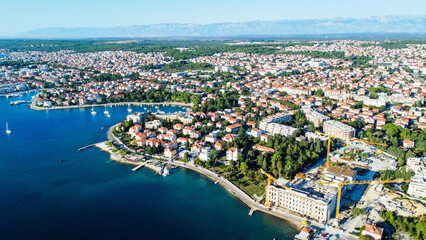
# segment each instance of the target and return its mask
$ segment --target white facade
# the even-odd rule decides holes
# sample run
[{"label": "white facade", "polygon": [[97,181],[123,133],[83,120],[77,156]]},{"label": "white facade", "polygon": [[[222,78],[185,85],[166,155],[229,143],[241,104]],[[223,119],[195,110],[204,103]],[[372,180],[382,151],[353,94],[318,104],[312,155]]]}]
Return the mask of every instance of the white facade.
[{"label": "white facade", "polygon": [[238,159],[238,155],[239,153],[238,148],[234,148],[234,147],[226,151],[226,159],[229,161],[237,161]]},{"label": "white facade", "polygon": [[318,193],[310,193],[306,191],[301,190],[292,188],[290,190],[270,185],[270,199],[271,205],[289,210],[309,217],[321,222],[326,222],[330,218],[336,207],[337,192],[329,191],[324,194]]},{"label": "white facade", "polygon": [[324,121],[323,129],[324,133],[329,134],[334,137],[346,139],[350,139],[355,137],[356,129],[350,126],[335,120],[330,120],[325,122]]},{"label": "white facade", "polygon": [[161,126],[161,122],[158,120],[154,120],[152,121],[146,122],[145,124],[145,128],[150,129],[156,129]]},{"label": "white facade", "polygon": [[418,198],[425,198],[426,196],[426,175],[424,174],[417,174],[411,178],[411,180],[407,193],[412,196]]}]

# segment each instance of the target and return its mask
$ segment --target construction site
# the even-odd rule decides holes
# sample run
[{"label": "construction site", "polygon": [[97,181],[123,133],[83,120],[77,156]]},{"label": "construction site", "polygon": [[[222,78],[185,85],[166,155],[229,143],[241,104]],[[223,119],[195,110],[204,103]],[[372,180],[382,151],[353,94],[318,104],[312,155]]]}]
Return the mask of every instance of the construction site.
[{"label": "construction site", "polygon": [[[274,209],[281,209],[305,218],[311,222],[310,227],[317,232],[325,231],[325,228],[319,228],[315,226],[332,226],[336,229],[355,235],[360,234],[360,230],[366,223],[374,224],[381,221],[380,210],[390,210],[403,217],[422,216],[426,214],[425,204],[421,198],[414,198],[406,194],[400,187],[404,184],[409,185],[412,180],[406,179],[380,180],[380,171],[387,170],[395,170],[397,163],[396,158],[374,147],[375,143],[368,142],[357,139],[339,141],[335,151],[330,152],[331,136],[329,138],[327,157],[315,165],[306,168],[304,172],[299,174],[292,180],[276,179],[268,173],[262,171],[268,178],[268,184],[266,188],[266,205]],[[302,229],[301,236],[295,239],[317,239],[311,235],[302,234],[307,229]],[[335,234],[333,238],[327,238],[323,237],[318,239],[338,239]],[[376,226],[371,229],[380,232]]]}]

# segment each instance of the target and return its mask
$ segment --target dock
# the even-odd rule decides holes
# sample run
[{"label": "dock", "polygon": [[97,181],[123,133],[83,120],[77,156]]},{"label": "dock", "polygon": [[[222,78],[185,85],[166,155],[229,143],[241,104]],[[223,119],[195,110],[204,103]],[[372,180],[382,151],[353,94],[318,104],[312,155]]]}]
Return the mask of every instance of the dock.
[{"label": "dock", "polygon": [[88,148],[90,148],[96,145],[97,144],[93,144],[86,146],[78,149],[78,151],[80,151],[84,150]]},{"label": "dock", "polygon": [[21,100],[17,100],[19,101],[14,101],[10,102],[10,105],[17,105],[27,103],[31,103],[31,101]]},{"label": "dock", "polygon": [[145,163],[143,163],[139,165],[132,169],[133,172],[135,172],[141,168],[145,166]]}]

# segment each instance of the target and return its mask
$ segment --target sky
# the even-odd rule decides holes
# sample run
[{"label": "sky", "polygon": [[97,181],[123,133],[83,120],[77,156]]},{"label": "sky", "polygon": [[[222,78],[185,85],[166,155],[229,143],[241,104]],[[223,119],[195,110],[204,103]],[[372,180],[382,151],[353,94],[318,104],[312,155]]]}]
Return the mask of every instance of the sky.
[{"label": "sky", "polygon": [[341,17],[362,18],[372,16],[383,16],[390,15],[413,16],[426,15],[426,0],[261,0],[136,0],[0,0],[0,36],[11,36],[38,28],[57,27],[103,27],[141,25],[164,23],[191,23],[204,24],[226,22],[242,22],[258,20],[309,19],[320,19]]}]

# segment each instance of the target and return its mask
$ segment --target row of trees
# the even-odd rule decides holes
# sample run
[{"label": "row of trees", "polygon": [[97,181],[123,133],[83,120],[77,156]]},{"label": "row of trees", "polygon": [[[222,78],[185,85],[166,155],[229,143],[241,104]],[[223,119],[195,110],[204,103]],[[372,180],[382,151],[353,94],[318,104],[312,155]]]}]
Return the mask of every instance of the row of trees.
[{"label": "row of trees", "polygon": [[119,102],[180,102],[187,103],[191,102],[191,99],[195,99],[200,96],[193,96],[192,94],[184,92],[169,92],[164,89],[152,90],[140,89],[135,91],[129,92],[125,92],[122,97],[115,98],[111,95],[108,99],[108,102],[112,103]]}]

